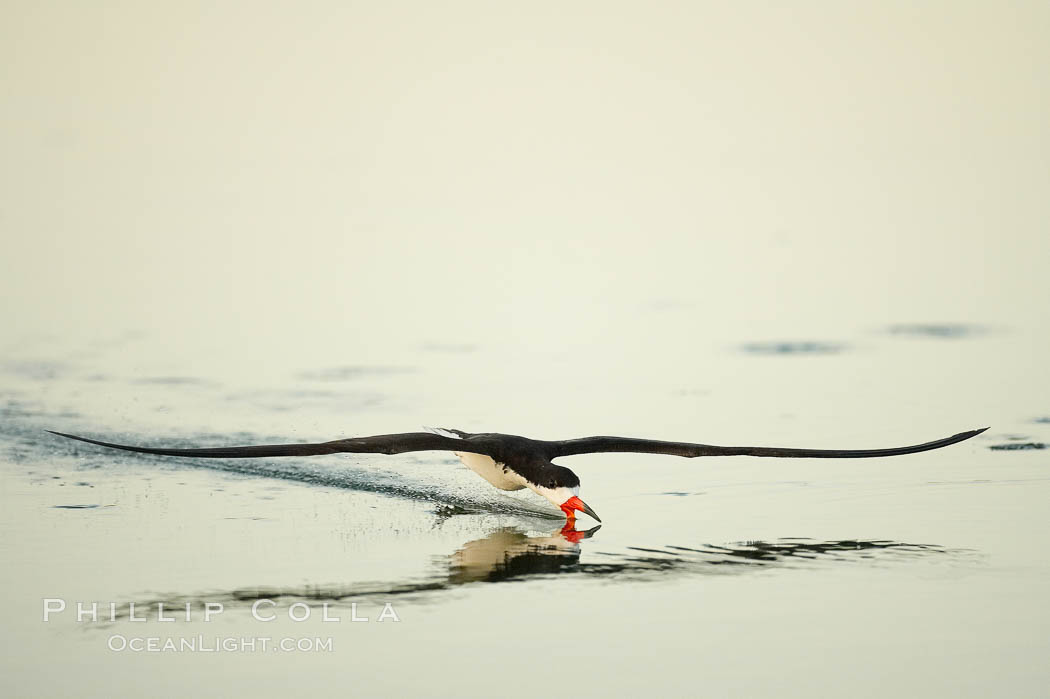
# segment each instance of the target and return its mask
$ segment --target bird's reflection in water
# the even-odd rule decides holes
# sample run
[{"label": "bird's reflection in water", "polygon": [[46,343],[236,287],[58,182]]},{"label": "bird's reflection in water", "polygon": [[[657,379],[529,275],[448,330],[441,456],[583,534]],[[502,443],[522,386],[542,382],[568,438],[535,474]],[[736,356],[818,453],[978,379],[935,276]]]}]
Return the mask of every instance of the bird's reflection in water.
[{"label": "bird's reflection in water", "polygon": [[772,541],[752,541],[722,545],[642,547],[630,546],[618,552],[597,550],[589,559],[581,562],[581,542],[595,534],[601,525],[585,531],[577,531],[568,525],[560,532],[546,536],[530,536],[516,528],[500,529],[481,539],[469,542],[451,556],[449,583],[499,582],[553,574],[573,574],[583,576],[623,576],[643,577],[658,573],[683,574],[708,574],[734,572],[734,568],[815,566],[824,563],[871,560],[900,560],[931,555],[958,557],[974,552],[923,544],[912,544],[887,540],[868,540],[850,539],[819,541],[803,538],[783,538]]},{"label": "bird's reflection in water", "polygon": [[561,530],[546,536],[530,536],[525,532],[514,527],[499,529],[480,539],[467,542],[450,557],[449,583],[454,585],[472,582],[496,582],[529,576],[558,574],[573,569],[578,565],[581,553],[581,542],[591,537],[600,529],[601,524],[585,531],[576,530],[572,524],[566,524]]},{"label": "bird's reflection in water", "polygon": [[[721,545],[636,547],[631,546],[615,551],[597,549],[599,537],[592,540],[601,525],[584,531],[568,526],[539,536],[517,527],[499,527],[483,537],[469,541],[439,563],[433,574],[408,580],[291,587],[256,587],[192,595],[171,595],[161,599],[134,602],[137,610],[151,610],[161,603],[168,609],[218,601],[230,604],[248,604],[261,599],[312,605],[373,600],[388,601],[407,596],[428,600],[432,595],[465,585],[542,579],[614,578],[634,581],[665,580],[668,576],[738,574],[774,567],[818,569],[829,565],[900,562],[912,559],[936,557],[951,561],[975,557],[976,551],[886,540],[849,539],[821,541],[803,538],[783,538],[771,541],[753,541]],[[588,549],[588,556],[581,562],[581,551]]]}]

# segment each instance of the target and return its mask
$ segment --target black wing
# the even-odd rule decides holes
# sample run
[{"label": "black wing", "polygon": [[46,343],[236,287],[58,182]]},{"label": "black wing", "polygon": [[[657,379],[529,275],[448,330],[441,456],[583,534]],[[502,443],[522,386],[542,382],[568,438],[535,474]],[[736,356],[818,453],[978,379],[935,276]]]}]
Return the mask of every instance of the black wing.
[{"label": "black wing", "polygon": [[382,435],[315,443],[221,447],[215,448],[159,448],[122,445],[48,430],[52,434],[105,447],[134,452],[181,457],[216,458],[243,458],[320,455],[338,453],[366,453],[395,454],[418,451],[458,451],[484,454],[489,455],[491,446],[478,440],[459,439],[442,435],[422,432]]},{"label": "black wing", "polygon": [[985,431],[988,427],[956,434],[950,437],[916,445],[881,449],[853,450],[786,448],[770,447],[729,447],[681,442],[672,442],[621,437],[600,436],[552,442],[553,458],[587,453],[620,452],[663,454],[692,458],[702,456],[735,456],[740,455],[764,457],[811,458],[859,458],[893,456],[937,449],[969,439]]}]

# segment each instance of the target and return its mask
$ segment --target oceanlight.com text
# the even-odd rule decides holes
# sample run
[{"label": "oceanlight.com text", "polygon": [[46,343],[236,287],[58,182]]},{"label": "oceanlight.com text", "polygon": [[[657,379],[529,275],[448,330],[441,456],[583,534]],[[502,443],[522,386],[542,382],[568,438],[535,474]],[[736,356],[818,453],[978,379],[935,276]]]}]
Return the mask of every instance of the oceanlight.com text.
[{"label": "oceanlight.com text", "polygon": [[229,637],[199,635],[186,637],[165,637],[159,636],[147,637],[113,634],[107,640],[107,646],[110,651],[135,653],[192,652],[212,652],[240,653],[271,652],[275,653],[310,652],[333,652],[333,641],[331,637],[285,637],[281,638],[261,637]]}]

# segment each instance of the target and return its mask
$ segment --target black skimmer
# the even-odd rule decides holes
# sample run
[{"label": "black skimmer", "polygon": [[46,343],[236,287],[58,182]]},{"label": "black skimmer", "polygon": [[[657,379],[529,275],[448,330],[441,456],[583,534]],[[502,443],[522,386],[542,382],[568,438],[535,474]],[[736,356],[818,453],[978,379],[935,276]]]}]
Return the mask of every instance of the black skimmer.
[{"label": "black skimmer", "polygon": [[340,453],[376,453],[388,455],[420,451],[451,451],[469,468],[497,488],[510,491],[528,488],[551,502],[565,513],[568,523],[574,522],[578,510],[601,522],[596,513],[579,498],[580,480],[572,470],[551,462],[556,458],[590,453],[623,452],[670,455],[691,458],[703,456],[746,456],[792,458],[864,458],[902,455],[942,448],[971,438],[985,431],[988,427],[956,434],[949,437],[916,445],[878,449],[854,450],[763,447],[733,447],[610,436],[597,436],[558,441],[536,440],[520,436],[496,433],[469,433],[453,429],[427,428],[426,432],[391,434],[314,443],[198,448],[160,448],[123,445],[52,431],[55,435],[114,449],[166,456],[222,459],[318,455]]}]

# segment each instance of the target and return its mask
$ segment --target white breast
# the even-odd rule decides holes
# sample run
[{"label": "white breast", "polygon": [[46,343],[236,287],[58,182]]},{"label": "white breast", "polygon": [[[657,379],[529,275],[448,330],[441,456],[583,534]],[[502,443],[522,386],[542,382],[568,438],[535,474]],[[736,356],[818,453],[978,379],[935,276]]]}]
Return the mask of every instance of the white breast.
[{"label": "white breast", "polygon": [[525,479],[510,469],[504,470],[504,465],[496,462],[489,456],[465,452],[454,452],[467,467],[496,487],[503,490],[519,490],[525,487]]}]

